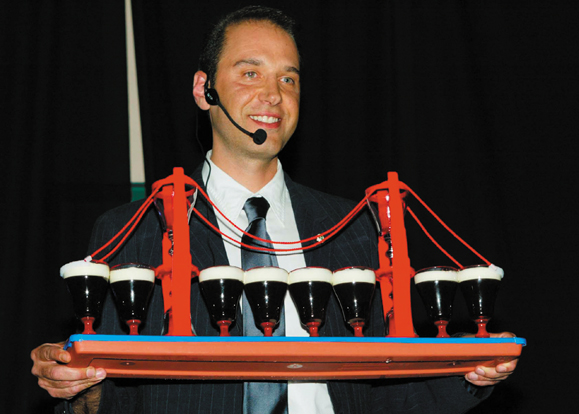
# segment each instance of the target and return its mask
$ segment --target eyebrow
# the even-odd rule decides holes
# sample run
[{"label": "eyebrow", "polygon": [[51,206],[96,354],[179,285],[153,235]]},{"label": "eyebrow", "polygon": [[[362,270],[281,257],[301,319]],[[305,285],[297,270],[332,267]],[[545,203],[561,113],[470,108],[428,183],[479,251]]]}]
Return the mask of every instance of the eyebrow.
[{"label": "eyebrow", "polygon": [[[247,58],[249,59],[242,59],[236,62],[233,66],[236,67],[244,65],[260,66],[264,63],[263,62],[262,60],[251,58]],[[299,69],[293,66],[288,66],[284,69],[289,72],[296,73],[298,76],[300,73]]]}]

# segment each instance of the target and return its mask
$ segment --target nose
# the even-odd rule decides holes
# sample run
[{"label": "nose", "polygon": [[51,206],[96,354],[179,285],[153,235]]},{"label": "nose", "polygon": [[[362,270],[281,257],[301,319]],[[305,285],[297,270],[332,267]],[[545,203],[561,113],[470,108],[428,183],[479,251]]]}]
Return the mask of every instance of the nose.
[{"label": "nose", "polygon": [[272,106],[278,105],[282,101],[282,97],[280,89],[280,85],[278,83],[277,79],[268,79],[263,86],[262,90],[260,91],[259,98],[261,101],[266,103]]}]

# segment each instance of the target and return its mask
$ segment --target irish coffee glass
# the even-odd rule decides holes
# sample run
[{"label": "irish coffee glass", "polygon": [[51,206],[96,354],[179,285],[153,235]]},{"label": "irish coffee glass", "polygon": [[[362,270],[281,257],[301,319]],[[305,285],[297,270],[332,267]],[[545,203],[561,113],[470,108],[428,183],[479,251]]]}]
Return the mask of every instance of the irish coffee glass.
[{"label": "irish coffee glass", "polygon": [[478,325],[478,331],[475,336],[479,338],[488,338],[490,335],[486,328],[488,321],[493,317],[495,301],[502,277],[502,269],[493,266],[481,265],[475,265],[463,269],[458,272],[458,279],[461,291],[467,304],[469,315],[472,320]]},{"label": "irish coffee glass", "polygon": [[256,324],[260,326],[264,332],[264,336],[272,336],[274,329],[279,322],[284,300],[287,290],[288,273],[283,269],[276,267],[256,267],[246,271],[244,277],[244,287],[246,296],[251,308]]},{"label": "irish coffee glass", "polygon": [[438,329],[437,337],[443,338],[450,337],[447,333],[446,328],[452,315],[453,305],[454,298],[458,283],[457,274],[457,269],[450,267],[429,267],[416,272],[414,279],[415,284],[425,306],[429,317],[434,323]]},{"label": "irish coffee glass", "polygon": [[130,335],[138,335],[139,326],[145,320],[149,301],[154,287],[155,277],[155,272],[153,268],[147,265],[131,263],[117,265],[111,268],[110,275],[110,285],[120,318],[125,321],[129,329]]},{"label": "irish coffee glass", "polygon": [[96,334],[92,324],[100,317],[102,310],[102,305],[105,298],[109,283],[109,267],[106,263],[90,262],[82,260],[69,263],[61,267],[60,274],[64,279],[72,298],[74,311],[77,318],[83,323],[84,327],[83,334]]},{"label": "irish coffee glass", "polygon": [[375,275],[374,271],[368,268],[358,267],[351,267],[334,271],[332,278],[333,288],[341,307],[344,319],[354,330],[355,337],[363,337],[363,330],[370,311],[370,306],[375,287]]},{"label": "irish coffee glass", "polygon": [[301,324],[307,328],[311,337],[315,337],[319,336],[318,329],[325,320],[326,308],[329,298],[332,292],[332,272],[328,269],[316,267],[309,267],[297,269],[289,273],[288,282],[288,289],[297,309]]},{"label": "irish coffee glass", "polygon": [[244,286],[243,282],[244,276],[243,270],[237,267],[231,266],[214,266],[201,271],[199,275],[200,289],[206,304],[208,308],[211,319],[220,328],[220,336],[229,336],[229,328],[235,321],[239,302],[243,291]]}]

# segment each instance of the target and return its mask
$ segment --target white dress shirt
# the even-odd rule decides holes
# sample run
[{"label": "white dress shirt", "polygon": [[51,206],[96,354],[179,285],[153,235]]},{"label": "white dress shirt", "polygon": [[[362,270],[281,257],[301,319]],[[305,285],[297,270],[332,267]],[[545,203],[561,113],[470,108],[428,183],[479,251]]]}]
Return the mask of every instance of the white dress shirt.
[{"label": "white dress shirt", "polygon": [[[207,155],[210,164],[204,163],[202,173],[203,180],[206,184],[207,192],[213,202],[221,212],[241,229],[246,229],[248,225],[247,217],[242,208],[248,198],[256,196],[264,197],[270,205],[266,218],[268,234],[273,241],[280,241],[287,242],[300,240],[288,189],[285,184],[284,174],[279,160],[277,172],[272,180],[256,193],[253,193],[237,182],[218,167],[211,160],[211,150]],[[334,414],[326,382],[306,382],[288,381],[288,414]],[[308,337],[308,333],[301,325],[296,308],[288,292],[286,295],[284,304],[286,336],[299,337]],[[277,253],[278,266],[289,272],[306,266],[304,257],[302,252],[283,253]],[[241,252],[239,245],[223,237],[226,252],[230,265],[241,267]],[[241,233],[216,212],[217,220],[220,231],[237,240],[241,240]],[[274,248],[289,248],[300,247],[295,244],[274,244]]]}]

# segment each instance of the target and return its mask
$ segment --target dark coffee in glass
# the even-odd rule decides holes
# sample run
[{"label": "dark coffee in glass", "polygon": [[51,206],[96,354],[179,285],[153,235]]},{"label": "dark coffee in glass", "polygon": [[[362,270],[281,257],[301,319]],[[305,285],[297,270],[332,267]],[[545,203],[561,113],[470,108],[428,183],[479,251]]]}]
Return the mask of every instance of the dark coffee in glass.
[{"label": "dark coffee in glass", "polygon": [[110,277],[110,285],[120,318],[126,322],[129,327],[130,335],[137,335],[139,326],[145,319],[149,301],[154,287],[155,277],[155,270],[151,267],[146,265],[131,263],[117,265],[111,268]]},{"label": "dark coffee in glass", "polygon": [[246,271],[244,277],[244,287],[246,296],[251,308],[256,324],[260,326],[264,331],[264,336],[272,336],[273,330],[280,320],[281,312],[287,290],[288,273],[283,269],[276,267],[257,267]]},{"label": "dark coffee in glass", "polygon": [[310,336],[314,337],[318,336],[318,329],[325,320],[326,308],[329,298],[332,292],[332,272],[328,269],[316,267],[309,267],[297,269],[289,273],[288,282],[288,286],[290,294],[298,312],[301,324],[308,329]]},{"label": "dark coffee in glass", "polygon": [[485,338],[490,336],[486,329],[487,322],[493,317],[495,301],[503,274],[503,270],[495,266],[479,265],[464,268],[458,272],[458,279],[461,291],[465,299],[467,305],[470,318],[474,320],[478,327],[477,337]]},{"label": "dark coffee in glass", "polygon": [[76,317],[84,324],[83,334],[95,334],[93,327],[94,321],[100,317],[102,310],[102,305],[105,298],[109,283],[109,267],[106,263],[90,262],[82,260],[69,263],[61,267],[60,274],[64,279],[73,301],[73,306]]},{"label": "dark coffee in glass", "polygon": [[244,274],[243,270],[237,267],[229,266],[214,266],[201,271],[199,277],[200,289],[208,309],[212,321],[218,325],[220,329],[220,336],[229,336],[229,328],[236,318],[238,305],[244,288]]},{"label": "dark coffee in glass", "polygon": [[362,331],[370,312],[370,306],[375,287],[375,275],[374,271],[368,268],[358,267],[351,267],[338,270],[333,273],[332,280],[333,288],[341,307],[344,319],[354,330],[355,336],[363,336]]},{"label": "dark coffee in glass", "polygon": [[458,285],[457,273],[457,269],[450,267],[432,267],[420,270],[414,275],[414,282],[426,308],[429,318],[434,322],[438,329],[437,337],[448,337],[446,327],[452,315],[452,311],[455,293]]}]

